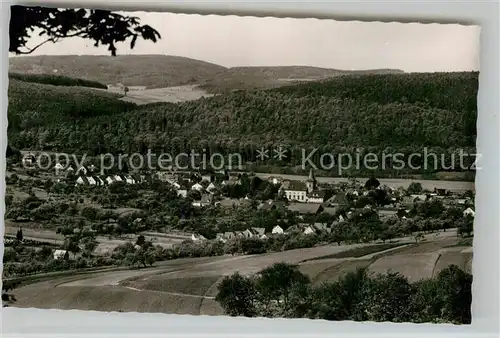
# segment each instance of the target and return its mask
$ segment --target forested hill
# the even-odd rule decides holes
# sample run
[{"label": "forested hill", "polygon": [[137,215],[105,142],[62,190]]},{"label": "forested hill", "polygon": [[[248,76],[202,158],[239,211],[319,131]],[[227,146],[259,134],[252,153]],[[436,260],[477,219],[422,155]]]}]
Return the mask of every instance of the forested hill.
[{"label": "forested hill", "polygon": [[[44,107],[40,113],[52,115],[57,111],[65,119],[36,122],[26,125],[10,136],[11,145],[18,148],[35,148],[44,143],[50,144],[59,149],[83,151],[93,153],[146,151],[146,149],[177,151],[203,148],[224,153],[239,151],[249,159],[254,158],[256,149],[262,146],[284,145],[291,149],[319,147],[322,151],[361,148],[379,151],[389,148],[407,153],[423,147],[429,147],[452,153],[457,148],[475,148],[477,103],[478,72],[465,73],[402,74],[343,76],[319,83],[310,83],[262,91],[242,91],[176,104],[157,103],[138,107],[127,107],[123,113],[99,115],[98,110],[104,108],[96,105],[95,114],[88,110],[76,120],[67,110],[77,113],[80,102],[71,101]],[[13,91],[9,98],[11,110],[21,113],[25,104],[17,96],[28,95]]]},{"label": "forested hill", "polygon": [[54,74],[83,79],[100,82],[106,85],[121,83],[128,86],[146,86],[152,88],[175,86],[197,83],[225,70],[225,67],[211,63],[184,57],[165,55],[119,55],[115,57],[107,55],[43,55],[41,56],[33,56],[13,57],[9,59],[9,70],[16,73],[29,74]]}]

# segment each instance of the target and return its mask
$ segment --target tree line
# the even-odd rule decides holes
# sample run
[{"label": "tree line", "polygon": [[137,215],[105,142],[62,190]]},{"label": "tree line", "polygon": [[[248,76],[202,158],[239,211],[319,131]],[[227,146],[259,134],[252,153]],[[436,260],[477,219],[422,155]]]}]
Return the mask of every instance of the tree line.
[{"label": "tree line", "polygon": [[16,80],[26,82],[45,84],[57,86],[73,86],[94,88],[103,89],[107,89],[107,86],[99,82],[89,80],[72,78],[67,76],[48,74],[25,74],[9,72],[9,80]]},{"label": "tree line", "polygon": [[402,274],[391,272],[374,275],[363,269],[347,273],[337,280],[315,285],[308,276],[300,272],[298,266],[284,263],[276,263],[252,276],[245,276],[238,273],[225,277],[219,285],[216,300],[221,306],[226,314],[233,316],[303,318],[333,320],[373,321],[470,324],[471,322],[472,275],[463,271],[453,264],[443,270],[435,277],[411,283]]}]

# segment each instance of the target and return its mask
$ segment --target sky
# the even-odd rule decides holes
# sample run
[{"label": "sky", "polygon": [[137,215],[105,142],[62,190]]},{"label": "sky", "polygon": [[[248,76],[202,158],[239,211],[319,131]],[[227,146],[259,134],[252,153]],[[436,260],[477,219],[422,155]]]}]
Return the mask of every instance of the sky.
[{"label": "sky", "polygon": [[[227,67],[244,66],[284,66],[299,65],[351,70],[382,68],[400,69],[409,72],[459,71],[479,70],[479,49],[480,27],[449,24],[390,23],[281,18],[265,18],[209,15],[193,15],[165,13],[135,12],[122,14],[138,16],[143,24],[148,24],[157,30],[163,38],[156,43],[139,40],[132,51],[127,43],[118,45],[118,54],[158,54],[182,56],[214,63]],[[35,51],[32,55],[85,55],[110,55],[105,47],[94,47],[92,42],[78,38],[68,38],[55,44],[47,43]],[[28,47],[36,45],[44,40],[35,34],[29,41]]]}]

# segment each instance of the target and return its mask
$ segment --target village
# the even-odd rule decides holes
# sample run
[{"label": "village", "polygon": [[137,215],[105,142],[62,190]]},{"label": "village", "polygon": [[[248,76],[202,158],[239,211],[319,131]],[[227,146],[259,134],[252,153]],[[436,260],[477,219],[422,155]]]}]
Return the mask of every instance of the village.
[{"label": "village", "polygon": [[[329,234],[340,224],[363,214],[371,213],[376,214],[381,222],[398,220],[402,222],[418,215],[418,205],[431,205],[433,201],[439,202],[438,213],[443,213],[448,209],[460,210],[464,217],[469,216],[474,217],[474,195],[472,191],[439,189],[427,190],[417,181],[413,182],[407,187],[392,187],[381,183],[375,178],[371,178],[362,184],[354,178],[348,183],[318,183],[313,169],[309,170],[309,175],[302,180],[289,180],[276,175],[263,179],[252,173],[220,171],[204,172],[197,171],[189,172],[158,171],[154,172],[116,172],[106,175],[100,175],[95,165],[86,166],[64,165],[58,162],[52,169],[38,170],[30,174],[62,184],[68,184],[87,189],[94,187],[104,188],[114,185],[149,185],[155,182],[162,182],[174,190],[179,198],[190,201],[192,207],[202,210],[213,207],[228,211],[246,207],[269,212],[278,209],[285,210],[297,216],[298,222],[286,228],[281,224],[276,224],[271,227],[252,227],[215,233],[214,239],[223,243],[238,238],[252,238],[264,240],[272,236],[294,233],[309,235]],[[24,171],[23,167],[34,163],[34,156],[23,156],[23,166],[17,165],[17,173]],[[195,242],[207,240],[206,236],[194,230],[190,234],[190,239]],[[249,186],[266,189],[266,194],[252,194]],[[133,222],[137,223],[143,220],[138,216]]]}]

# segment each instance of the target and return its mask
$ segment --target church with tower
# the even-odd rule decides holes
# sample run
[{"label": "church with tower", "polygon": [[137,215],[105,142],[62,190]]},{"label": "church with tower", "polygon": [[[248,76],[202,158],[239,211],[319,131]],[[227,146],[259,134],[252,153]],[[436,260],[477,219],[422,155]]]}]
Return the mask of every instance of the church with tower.
[{"label": "church with tower", "polygon": [[319,189],[314,173],[313,169],[311,167],[308,177],[306,181],[301,181],[285,180],[280,188],[283,192],[286,198],[290,201],[306,203],[323,203],[324,199],[324,192]]}]

